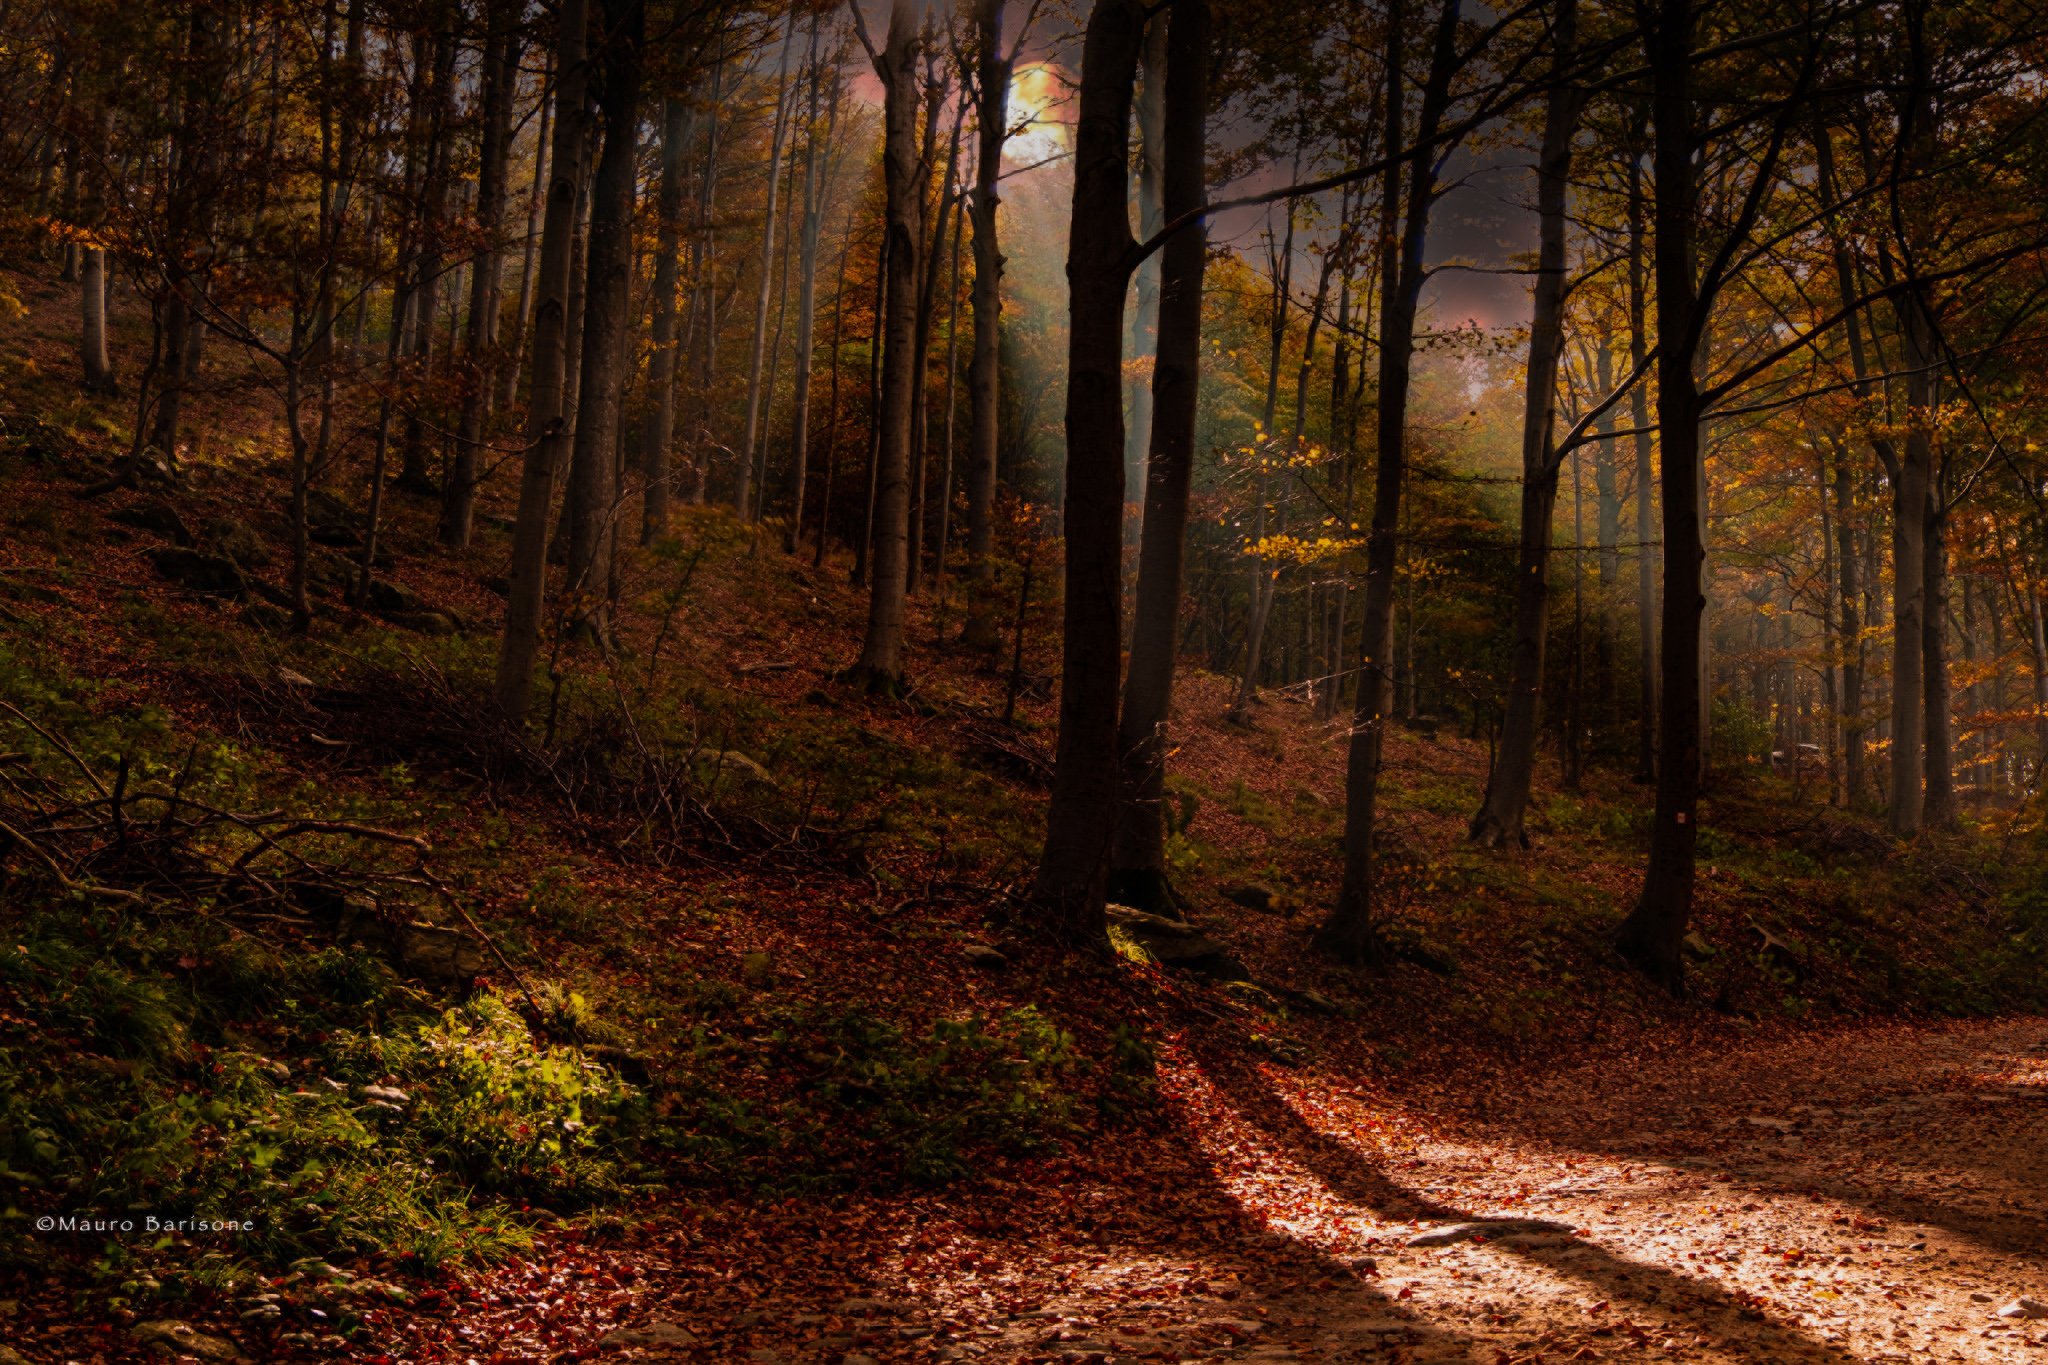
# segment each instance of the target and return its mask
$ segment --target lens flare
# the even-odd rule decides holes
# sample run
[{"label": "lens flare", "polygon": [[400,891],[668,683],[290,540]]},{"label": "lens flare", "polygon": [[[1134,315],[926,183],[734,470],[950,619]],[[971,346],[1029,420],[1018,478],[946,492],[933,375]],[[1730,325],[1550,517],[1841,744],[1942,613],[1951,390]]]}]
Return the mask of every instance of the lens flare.
[{"label": "lens flare", "polygon": [[1029,63],[1019,66],[1013,77],[1010,98],[1011,125],[1014,131],[1005,148],[1005,158],[1014,165],[1029,165],[1065,155],[1070,150],[1070,131],[1065,119],[1067,92],[1056,67],[1049,63]]}]

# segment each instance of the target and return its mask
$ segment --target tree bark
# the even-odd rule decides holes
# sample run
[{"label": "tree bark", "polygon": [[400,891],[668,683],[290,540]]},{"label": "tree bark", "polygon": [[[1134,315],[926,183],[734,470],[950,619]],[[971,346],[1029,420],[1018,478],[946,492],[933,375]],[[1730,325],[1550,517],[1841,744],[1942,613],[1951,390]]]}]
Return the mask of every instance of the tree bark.
[{"label": "tree bark", "polygon": [[625,333],[631,322],[632,229],[636,173],[641,53],[645,23],[645,0],[611,0],[603,5],[607,35],[600,105],[606,135],[592,184],[580,386],[566,513],[569,524],[568,591],[585,605],[576,614],[604,631],[603,597],[608,596],[616,537],[617,497],[615,451],[619,430],[621,385],[626,361]]},{"label": "tree bark", "polygon": [[974,0],[977,141],[976,180],[968,201],[973,230],[974,280],[972,292],[973,344],[968,373],[970,429],[967,453],[969,588],[964,640],[975,648],[994,650],[999,643],[996,614],[993,520],[997,477],[1001,287],[1004,261],[999,248],[998,218],[1001,163],[1008,130],[1007,104],[1013,66],[1002,48],[1001,20],[1003,0]]},{"label": "tree bark", "polygon": [[[1367,569],[1361,616],[1361,656],[1355,716],[1348,746],[1343,881],[1334,911],[1317,936],[1319,945],[1342,960],[1359,963],[1379,954],[1373,883],[1378,780],[1385,720],[1391,695],[1391,645],[1402,494],[1405,485],[1407,417],[1418,296],[1427,277],[1423,262],[1431,207],[1437,193],[1436,168],[1447,149],[1432,149],[1458,65],[1456,39],[1462,0],[1446,0],[1437,25],[1429,73],[1423,89],[1415,137],[1417,152],[1408,159],[1407,204],[1399,244],[1383,256],[1374,502],[1366,550]],[[1390,7],[1386,144],[1391,150],[1404,147],[1401,82],[1403,9],[1398,0]],[[1383,181],[1383,204],[1399,204],[1401,167],[1389,167]]]},{"label": "tree bark", "polygon": [[[925,523],[930,453],[930,407],[929,376],[932,333],[936,315],[936,294],[945,259],[946,226],[954,200],[963,110],[957,110],[936,211],[925,216],[931,227],[924,252],[912,365],[915,378],[910,463],[906,592],[915,596],[922,587],[925,544]],[[929,88],[925,146],[931,147],[945,87],[934,78]]]},{"label": "tree bark", "polygon": [[[1138,136],[1137,198],[1139,238],[1148,240],[1165,225],[1162,209],[1166,124],[1165,92],[1168,39],[1166,14],[1162,11],[1149,22],[1141,54],[1141,80],[1135,107]],[[1145,486],[1142,464],[1150,449],[1150,431],[1154,416],[1154,396],[1141,362],[1151,357],[1156,365],[1163,260],[1156,252],[1138,266],[1131,330],[1131,353],[1137,375],[1130,384],[1129,404],[1132,416],[1126,443],[1126,488]]]},{"label": "tree bark", "polygon": [[529,196],[517,310],[512,338],[501,359],[502,369],[499,407],[510,408],[516,400],[517,382],[532,317],[533,293],[543,203],[547,184],[546,164],[550,143],[550,126],[556,95],[552,87],[553,57],[550,53],[548,69],[543,74],[544,89],[536,137],[534,183]]},{"label": "tree bark", "polygon": [[1928,828],[1950,830],[1958,824],[1954,789],[1952,695],[1947,635],[1949,589],[1943,481],[1937,469],[1929,481],[1929,500],[1925,511],[1923,661],[1925,724],[1923,825]]},{"label": "tree bark", "polygon": [[589,71],[586,56],[591,0],[562,0],[555,68],[558,75],[557,109],[535,300],[525,453],[513,539],[506,610],[494,691],[501,710],[517,723],[529,713],[545,596],[549,523],[556,473],[568,453],[565,396],[572,246],[581,195],[581,174],[591,116],[588,106]]},{"label": "tree bark", "polygon": [[[1198,222],[1168,241],[1161,251],[1155,363],[1149,387],[1151,419],[1131,652],[1115,744],[1122,762],[1108,891],[1119,903],[1164,913],[1169,905],[1164,784],[1181,603],[1199,391],[1206,231]],[[1209,0],[1175,0],[1168,14],[1152,21],[1168,23],[1163,51],[1154,57],[1154,40],[1147,34],[1145,81],[1160,86],[1162,139],[1159,155],[1161,217],[1177,218],[1201,205],[1204,191],[1209,30]]]},{"label": "tree bark", "polygon": [[1067,271],[1070,317],[1065,423],[1067,454],[1063,524],[1066,546],[1059,736],[1046,837],[1033,890],[1051,929],[1074,939],[1099,939],[1104,931],[1105,888],[1118,796],[1117,700],[1120,683],[1124,476],[1123,351],[1125,298],[1134,266],[1126,168],[1133,89],[1146,20],[1138,0],[1094,0],[1084,34],[1074,154],[1075,178]]},{"label": "tree bark", "polygon": [[[1636,468],[1637,592],[1639,699],[1636,782],[1648,784],[1657,781],[1657,737],[1659,686],[1658,608],[1659,556],[1651,541],[1656,529],[1653,505],[1655,475],[1654,448],[1647,382],[1638,382],[1631,391],[1631,421]],[[1644,259],[1647,228],[1638,156],[1631,155],[1629,163],[1629,300],[1631,369],[1640,375],[1648,353],[1647,324],[1648,287]]]},{"label": "tree bark", "polygon": [[782,70],[777,83],[775,110],[767,171],[767,190],[759,284],[751,333],[745,429],[734,502],[735,511],[743,520],[751,516],[753,495],[752,478],[760,428],[761,382],[767,333],[767,314],[772,293],[781,165],[788,126],[788,59],[797,16],[796,7],[792,7],[787,18],[782,49]]},{"label": "tree bark", "polygon": [[[789,474],[792,506],[784,541],[784,552],[793,555],[797,553],[804,517],[809,446],[810,399],[814,364],[816,313],[816,280],[822,217],[819,150],[820,74],[817,58],[819,25],[814,15],[810,40],[811,83],[805,145],[803,215],[800,239],[799,296]],[[822,138],[829,151],[838,111],[838,90],[836,82]]]},{"label": "tree bark", "polygon": [[487,36],[483,64],[483,120],[476,202],[477,229],[485,244],[476,261],[471,279],[462,411],[454,464],[446,487],[440,537],[443,544],[466,548],[471,536],[484,423],[492,395],[488,359],[497,342],[501,242],[512,126],[513,88],[517,78],[517,42],[507,17],[491,6],[487,21],[494,30]]},{"label": "tree bark", "polygon": [[[1521,526],[1516,609],[1508,697],[1499,750],[1481,806],[1470,824],[1470,839],[1487,846],[1529,846],[1524,824],[1541,725],[1550,605],[1549,576],[1560,459],[1553,453],[1558,367],[1563,348],[1566,295],[1566,197],[1581,96],[1569,86],[1558,86],[1549,95],[1538,167],[1539,247],[1528,360],[1522,450]],[[1560,79],[1575,58],[1577,0],[1558,0],[1554,20],[1553,79]]]},{"label": "tree bark", "polygon": [[908,540],[908,486],[914,406],[922,386],[913,369],[924,231],[925,168],[917,155],[918,68],[920,17],[914,0],[892,0],[890,24],[884,49],[875,55],[874,66],[884,88],[884,163],[887,271],[885,339],[875,474],[875,506],[868,622],[855,672],[867,687],[892,691],[902,686]]},{"label": "tree bark", "polygon": [[1674,995],[1683,991],[1682,943],[1689,924],[1694,888],[1698,803],[1705,735],[1700,720],[1700,640],[1705,601],[1698,587],[1704,559],[1699,513],[1700,404],[1694,357],[1703,327],[1694,274],[1695,184],[1691,65],[1692,0],[1660,0],[1657,25],[1649,43],[1654,82],[1655,267],[1660,345],[1658,430],[1662,469],[1665,554],[1660,758],[1649,860],[1639,901],[1617,933],[1617,947],[1627,958]]},{"label": "tree bark", "polygon": [[694,136],[694,117],[685,100],[671,98],[664,102],[661,167],[655,202],[656,233],[649,368],[650,405],[643,437],[643,516],[640,541],[644,546],[654,544],[668,533],[671,495],[670,465],[675,423],[675,382],[679,350],[677,299],[681,265],[685,165],[688,147]]},{"label": "tree bark", "polygon": [[119,388],[108,357],[106,297],[106,251],[99,246],[86,246],[81,253],[80,264],[83,386],[91,392],[111,396],[118,394]]}]

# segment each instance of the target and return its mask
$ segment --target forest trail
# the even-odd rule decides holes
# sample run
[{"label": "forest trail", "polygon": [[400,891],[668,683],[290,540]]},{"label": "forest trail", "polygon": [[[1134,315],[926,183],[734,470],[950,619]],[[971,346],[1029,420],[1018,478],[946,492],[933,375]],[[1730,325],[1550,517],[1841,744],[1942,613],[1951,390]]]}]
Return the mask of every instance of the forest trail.
[{"label": "forest trail", "polygon": [[[387,1357],[512,1362],[558,1359],[573,1347],[628,1359],[812,1362],[958,1360],[1029,1362],[1373,1360],[1510,1362],[1653,1359],[1771,1361],[2048,1360],[2048,1321],[1999,1316],[2016,1299],[2048,1300],[2043,1172],[2048,1170],[2048,1019],[1975,1025],[1871,1027],[1704,1057],[1653,1056],[1632,1067],[1572,1070],[1474,1099],[1454,1076],[1397,1110],[1307,1074],[1170,1052],[1161,1064],[1169,1137],[1038,1171],[1041,1177],[929,1199],[653,1209],[631,1226],[548,1237],[536,1257],[474,1280],[458,1302],[387,1311],[373,1331]],[[1559,1225],[1432,1247],[1412,1243],[1433,1229],[1483,1218]]]}]

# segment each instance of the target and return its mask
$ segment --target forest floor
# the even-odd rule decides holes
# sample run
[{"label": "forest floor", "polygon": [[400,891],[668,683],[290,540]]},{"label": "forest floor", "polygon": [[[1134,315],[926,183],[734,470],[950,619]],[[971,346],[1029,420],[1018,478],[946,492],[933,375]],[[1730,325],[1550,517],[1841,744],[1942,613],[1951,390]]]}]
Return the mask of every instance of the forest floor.
[{"label": "forest floor", "polygon": [[[707,512],[680,515],[678,542],[627,564],[621,670],[565,655],[558,750],[625,773],[636,751],[752,755],[774,784],[699,770],[703,821],[659,840],[579,787],[575,800],[474,764],[507,543],[496,489],[469,551],[434,544],[432,501],[393,492],[384,573],[454,625],[440,636],[324,598],[310,637],[278,635],[244,605],[166,579],[167,511],[209,551],[238,517],[271,554],[249,577],[279,583],[284,486],[260,386],[221,382],[180,482],[85,502],[71,495],[121,449],[122,411],[67,382],[73,294],[22,276],[29,316],[1,344],[0,698],[72,744],[70,758],[1,716],[0,751],[54,793],[133,755],[136,789],[176,780],[223,807],[299,811],[431,836],[435,870],[506,959],[479,993],[348,975],[367,954],[331,928],[193,899],[133,917],[60,901],[13,850],[1,888],[0,1124],[0,1365],[143,1359],[151,1322],[189,1325],[164,1341],[196,1357],[522,1365],[598,1356],[853,1365],[881,1361],[1793,1359],[2048,1359],[2048,1321],[1997,1316],[2020,1296],[2048,1302],[2048,1065],[2041,832],[2034,813],[1973,812],[1965,831],[1898,844],[1870,817],[1752,767],[1725,765],[1705,795],[1689,999],[1652,990],[1606,946],[1639,883],[1647,797],[1607,751],[1573,790],[1545,756],[1525,850],[1477,850],[1463,838],[1490,756],[1454,715],[1422,716],[1389,732],[1384,795],[1386,964],[1362,971],[1321,960],[1308,937],[1335,890],[1346,733],[1297,688],[1264,693],[1252,729],[1224,722],[1232,680],[1187,665],[1176,698],[1174,874],[1194,917],[1250,982],[1050,948],[1008,912],[1039,834],[1054,717],[1052,604],[1024,621],[1026,686],[1005,726],[1005,669],[957,645],[930,594],[913,603],[910,697],[879,700],[841,686],[865,604],[836,554],[814,569]],[[645,1063],[624,1124],[589,1147],[604,1179],[572,1191],[492,1144],[511,1121],[421,1064],[408,1115],[362,1100],[402,1038],[449,1045],[438,1020],[527,989],[578,1005]],[[441,1162],[430,1200],[347,1244],[313,1242],[268,1167],[279,1149],[375,1167]],[[231,1219],[245,1196],[283,1230],[257,1249],[226,1233],[139,1240],[25,1232],[38,1218],[136,1206],[182,1186],[185,1213]],[[494,1039],[516,1070],[560,1061],[542,1017]],[[311,1246],[356,1277],[351,1326],[316,1275],[288,1267]],[[454,1231],[446,1259],[400,1252],[421,1226]],[[1411,1247],[1436,1227],[1496,1219],[1471,1240]],[[742,830],[789,831],[788,844],[734,846]],[[325,1126],[261,1127],[295,1104]],[[1242,903],[1248,883],[1274,890],[1270,914]],[[131,353],[141,333],[128,303],[115,312]]]}]

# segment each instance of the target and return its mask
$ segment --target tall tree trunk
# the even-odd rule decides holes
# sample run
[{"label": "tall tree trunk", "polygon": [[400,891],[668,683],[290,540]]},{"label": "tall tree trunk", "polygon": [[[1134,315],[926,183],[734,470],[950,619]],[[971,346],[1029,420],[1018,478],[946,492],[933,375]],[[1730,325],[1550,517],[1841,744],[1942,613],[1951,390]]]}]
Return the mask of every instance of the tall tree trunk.
[{"label": "tall tree trunk", "polygon": [[[930,408],[929,375],[933,325],[936,317],[936,295],[945,260],[946,226],[954,199],[963,110],[957,110],[945,170],[941,178],[936,213],[926,214],[932,226],[924,253],[924,271],[920,287],[912,369],[916,377],[910,464],[906,591],[913,596],[921,590],[925,547],[925,523],[930,453],[929,424]],[[935,80],[928,87],[926,147],[931,147],[945,88]]]},{"label": "tall tree trunk", "polygon": [[794,5],[788,14],[784,34],[767,173],[767,191],[760,271],[750,346],[745,429],[734,502],[735,511],[744,519],[751,516],[753,491],[752,478],[760,426],[761,382],[767,333],[767,315],[772,292],[781,164],[788,125],[788,62],[797,15]]},{"label": "tall tree trunk", "polygon": [[673,98],[664,101],[661,168],[655,203],[656,234],[649,369],[650,404],[643,440],[643,514],[641,544],[652,545],[668,533],[671,492],[670,464],[675,424],[675,382],[678,358],[677,309],[682,246],[684,179],[688,147],[694,136],[694,118],[686,101]]},{"label": "tall tree trunk", "polygon": [[[1600,622],[1596,644],[1595,693],[1600,709],[1600,724],[1611,725],[1616,718],[1617,691],[1615,643],[1618,632],[1616,603],[1620,574],[1619,538],[1622,506],[1618,490],[1614,409],[1597,424],[1600,437],[1595,446],[1595,472],[1600,600],[1598,605]],[[1596,353],[1595,381],[1601,393],[1610,392],[1614,384],[1612,323],[1603,320]]]},{"label": "tall tree trunk", "polygon": [[1862,708],[1863,678],[1858,572],[1860,557],[1856,544],[1853,490],[1847,443],[1838,443],[1834,473],[1835,527],[1837,547],[1840,629],[1842,643],[1840,704],[1844,781],[1844,805],[1854,807],[1865,793]]},{"label": "tall tree trunk", "polygon": [[[1648,784],[1657,781],[1660,652],[1657,638],[1659,559],[1651,539],[1656,532],[1653,505],[1655,479],[1654,442],[1647,381],[1640,380],[1632,387],[1630,412],[1636,468],[1637,592],[1639,698],[1636,782]],[[1647,236],[1646,211],[1638,155],[1629,156],[1629,304],[1631,369],[1640,375],[1648,354],[1647,309],[1648,287],[1644,257]],[[1640,124],[1631,142],[1641,141]]]},{"label": "tall tree trunk", "polygon": [[[460,50],[452,25],[422,40],[422,58],[431,53],[432,70],[425,97],[427,108],[419,231],[419,261],[414,295],[414,329],[411,347],[415,383],[423,386],[433,368],[439,306],[446,260],[453,147],[448,125],[455,119],[456,60]],[[423,409],[429,394],[420,386],[408,408],[401,446],[400,486],[417,493],[432,493],[438,488],[427,466],[432,430]]]},{"label": "tall tree trunk", "polygon": [[544,87],[535,144],[534,184],[529,195],[517,310],[512,337],[501,358],[502,370],[498,400],[500,408],[510,408],[516,400],[518,379],[532,317],[533,294],[542,210],[547,183],[546,166],[550,142],[550,125],[556,97],[553,87],[553,59],[550,53],[549,65],[543,76]]},{"label": "tall tree trunk", "polygon": [[[1164,226],[1162,206],[1166,128],[1165,93],[1168,39],[1166,14],[1162,10],[1149,21],[1141,55],[1141,80],[1135,107],[1138,136],[1137,197],[1139,238],[1148,240]],[[1129,396],[1131,422],[1126,441],[1126,487],[1143,487],[1142,463],[1149,451],[1155,400],[1142,363],[1157,356],[1162,262],[1155,252],[1137,268],[1130,348],[1135,365]]]},{"label": "tall tree trunk", "polygon": [[471,536],[484,423],[492,392],[487,358],[496,345],[502,236],[517,59],[514,35],[507,17],[490,6],[488,22],[494,30],[486,38],[482,91],[483,119],[476,201],[477,232],[485,240],[471,277],[462,412],[454,465],[445,491],[440,540],[447,545],[466,548]]},{"label": "tall tree trunk", "polygon": [[562,0],[555,68],[558,78],[557,110],[535,300],[526,441],[510,565],[506,612],[494,690],[500,709],[517,723],[528,716],[545,599],[549,519],[556,475],[569,451],[565,397],[572,245],[582,192],[581,178],[591,115],[587,106],[590,74],[586,56],[591,0]]},{"label": "tall tree trunk", "polygon": [[835,288],[833,334],[827,396],[827,427],[825,447],[825,468],[820,497],[817,537],[812,563],[814,569],[822,569],[829,535],[829,521],[837,474],[839,418],[839,388],[844,326],[846,275],[853,245],[853,229],[858,207],[858,200],[849,208],[842,236],[842,244]]},{"label": "tall tree trunk", "polygon": [[[1169,240],[1162,249],[1145,495],[1131,651],[1116,739],[1122,762],[1108,890],[1118,902],[1165,913],[1169,903],[1166,864],[1165,777],[1199,391],[1206,231],[1198,222]],[[1146,82],[1160,85],[1163,144],[1159,151],[1161,217],[1178,218],[1201,205],[1204,189],[1209,31],[1209,0],[1175,0],[1168,15],[1153,20],[1169,23],[1161,66],[1148,33]]]},{"label": "tall tree trunk", "polygon": [[1003,260],[999,247],[998,218],[1001,163],[1008,130],[1008,97],[1013,65],[1002,47],[1001,21],[1003,0],[974,0],[977,148],[975,185],[969,197],[974,252],[973,347],[969,366],[970,430],[967,457],[969,588],[964,640],[978,649],[993,649],[998,645],[993,526],[998,454],[1000,321]]},{"label": "tall tree trunk", "polygon": [[[1378,777],[1392,678],[1390,650],[1394,612],[1402,494],[1405,483],[1407,416],[1418,298],[1427,276],[1423,261],[1431,208],[1437,194],[1436,169],[1447,148],[1433,148],[1458,62],[1456,40],[1462,0],[1446,0],[1437,25],[1429,73],[1424,86],[1409,169],[1405,220],[1395,249],[1391,232],[1383,259],[1374,502],[1366,550],[1367,568],[1361,624],[1361,659],[1355,716],[1348,747],[1343,880],[1334,911],[1317,936],[1319,944],[1342,960],[1361,962],[1378,953],[1373,880]],[[1401,85],[1403,6],[1396,0],[1389,8],[1388,81],[1386,146],[1396,150],[1404,147]],[[1383,182],[1383,205],[1400,203],[1400,166],[1389,167]]]},{"label": "tall tree trunk", "polygon": [[[1566,292],[1566,198],[1581,97],[1576,90],[1560,84],[1549,95],[1538,168],[1539,249],[1530,338],[1522,445],[1521,527],[1516,609],[1508,694],[1500,746],[1482,803],[1470,825],[1471,840],[1490,846],[1529,844],[1524,825],[1541,726],[1550,606],[1549,571],[1560,459],[1553,452],[1558,370],[1562,350]],[[1576,57],[1576,0],[1557,0],[1553,29],[1553,79],[1561,79]]]},{"label": "tall tree trunk", "polygon": [[704,167],[698,194],[696,227],[691,247],[691,319],[687,334],[689,351],[693,359],[695,423],[689,439],[693,453],[689,502],[701,506],[708,496],[713,429],[714,393],[718,325],[713,270],[716,246],[714,217],[721,137],[720,101],[723,93],[724,56],[715,61],[710,79]]},{"label": "tall tree trunk", "polygon": [[[816,309],[816,280],[822,217],[819,146],[820,71],[817,60],[819,23],[814,15],[810,39],[810,88],[804,164],[803,216],[800,239],[799,296],[789,474],[792,506],[784,541],[784,552],[796,555],[804,519],[809,444],[810,400],[814,360]],[[838,90],[836,82],[822,138],[828,151],[837,119]]]},{"label": "tall tree trunk", "polygon": [[924,230],[925,166],[920,164],[916,138],[920,17],[912,0],[892,0],[890,25],[885,47],[873,61],[884,88],[884,161],[887,269],[885,345],[875,469],[875,504],[868,621],[856,672],[869,687],[892,691],[902,684],[908,542],[908,501],[913,417],[923,383],[912,367],[916,339]]},{"label": "tall tree trunk", "polygon": [[615,457],[626,352],[625,333],[632,320],[630,295],[641,54],[645,24],[645,0],[601,0],[607,37],[599,104],[606,136],[593,179],[579,398],[566,515],[569,525],[569,593],[590,605],[582,615],[603,632],[601,599],[609,594],[616,534],[617,495]]},{"label": "tall tree trunk", "polygon": [[[1268,533],[1270,456],[1276,441],[1275,430],[1280,365],[1291,299],[1291,281],[1297,205],[1291,199],[1287,205],[1286,232],[1278,253],[1272,258],[1273,278],[1268,333],[1267,389],[1258,436],[1259,472],[1255,482],[1251,564],[1243,674],[1226,717],[1234,723],[1249,724],[1259,682],[1264,675],[1263,640],[1277,594],[1280,565],[1261,552]],[[1284,533],[1284,503],[1278,533]],[[1295,174],[1298,179],[1300,157],[1297,151]],[[1267,239],[1271,251],[1270,228]]]},{"label": "tall tree trunk", "polygon": [[102,247],[88,245],[82,250],[80,268],[81,286],[82,342],[81,351],[84,387],[92,392],[109,396],[117,394],[119,390],[108,356],[107,340],[106,281],[106,252]]},{"label": "tall tree trunk", "polygon": [[1943,481],[1938,466],[1929,483],[1929,499],[1925,513],[1923,662],[1925,721],[1923,825],[1932,829],[1952,829],[1957,823],[1953,770],[1953,740],[1952,695],[1947,637],[1949,586]]},{"label": "tall tree trunk", "polygon": [[1046,835],[1033,890],[1054,932],[1077,939],[1099,939],[1104,931],[1105,889],[1118,795],[1117,699],[1120,684],[1124,476],[1123,351],[1125,298],[1134,266],[1126,168],[1132,97],[1146,19],[1138,0],[1094,0],[1084,34],[1075,140],[1073,204],[1067,264],[1070,319],[1065,425],[1067,453],[1063,525],[1066,547],[1059,735]]},{"label": "tall tree trunk", "polygon": [[885,344],[889,266],[888,230],[886,220],[882,226],[871,311],[868,387],[868,438],[866,445],[864,514],[851,572],[851,583],[858,588],[866,585],[873,548],[880,451],[883,424],[882,369]]},{"label": "tall tree trunk", "polygon": [[1700,722],[1699,665],[1704,600],[1698,589],[1704,558],[1699,513],[1700,403],[1694,358],[1703,326],[1695,282],[1695,182],[1691,72],[1692,0],[1659,0],[1658,23],[1649,41],[1654,93],[1655,266],[1660,345],[1658,372],[1665,553],[1660,760],[1649,858],[1640,899],[1617,933],[1617,948],[1673,995],[1683,991],[1682,942],[1688,928],[1694,890],[1698,803],[1705,736]]}]

